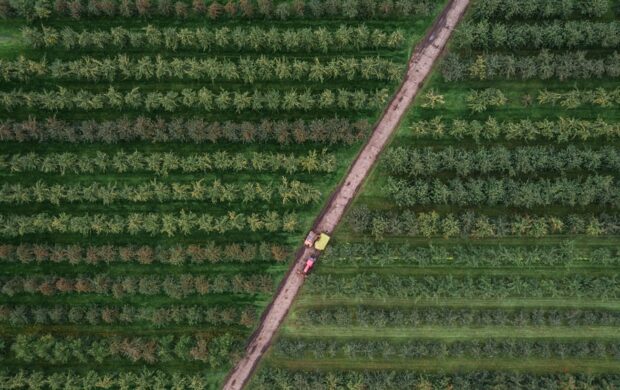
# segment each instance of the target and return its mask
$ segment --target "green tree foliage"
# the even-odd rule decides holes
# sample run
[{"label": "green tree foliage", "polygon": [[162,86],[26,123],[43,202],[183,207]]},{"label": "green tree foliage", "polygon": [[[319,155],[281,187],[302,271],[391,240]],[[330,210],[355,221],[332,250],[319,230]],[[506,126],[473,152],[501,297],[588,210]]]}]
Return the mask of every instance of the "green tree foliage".
[{"label": "green tree foliage", "polygon": [[612,146],[604,146],[599,148],[579,147],[571,145],[565,147],[543,146],[520,146],[509,148],[499,145],[473,149],[450,146],[443,148],[417,148],[395,147],[388,150],[381,165],[391,175],[412,177],[428,177],[443,173],[455,174],[460,177],[475,175],[499,174],[514,177],[526,175],[531,178],[549,172],[564,174],[582,171],[594,172],[601,171],[620,171],[620,150]]},{"label": "green tree foliage", "polygon": [[353,209],[348,218],[348,224],[355,233],[370,233],[375,239],[380,239],[387,235],[403,235],[415,237],[434,237],[441,236],[445,238],[456,237],[483,238],[516,236],[525,237],[542,237],[550,235],[567,234],[583,234],[591,236],[610,235],[618,234],[620,230],[620,216],[616,214],[602,214],[598,216],[572,214],[565,216],[521,214],[504,214],[500,216],[490,216],[469,211],[457,215],[453,214],[440,214],[434,211],[417,213],[409,210],[401,210],[397,212],[371,211],[364,207]]},{"label": "green tree foliage", "polygon": [[565,359],[571,357],[604,358],[610,358],[620,352],[620,343],[596,340],[576,342],[572,341],[565,341],[514,339],[494,339],[461,341],[413,340],[399,343],[381,340],[342,340],[317,339],[299,340],[284,338],[279,338],[275,348],[275,353],[281,357],[294,359],[310,355],[311,351],[316,356],[318,352],[328,352],[349,359],[365,359],[380,360],[403,359],[448,358],[453,356],[475,358],[495,358],[500,357],[509,358],[540,357]]},{"label": "green tree foliage", "polygon": [[487,275],[483,274],[465,275],[453,275],[449,274],[437,275],[388,275],[370,272],[359,273],[351,275],[315,275],[307,281],[312,291],[332,297],[381,298],[392,297],[406,299],[429,299],[447,298],[470,299],[489,299],[550,297],[612,299],[620,298],[620,287],[617,282],[618,275],[614,273],[596,276],[578,273],[555,275],[540,274],[532,276],[519,275],[507,270],[507,275]]},{"label": "green tree foliage", "polygon": [[246,92],[222,90],[214,92],[206,88],[195,89],[185,88],[179,91],[168,90],[142,93],[138,87],[126,92],[119,91],[110,86],[106,92],[92,92],[88,90],[70,90],[59,86],[57,90],[29,91],[15,90],[8,92],[0,92],[0,107],[7,111],[23,108],[46,111],[83,111],[112,110],[117,111],[132,110],[161,111],[172,112],[190,109],[208,111],[233,111],[239,113],[243,111],[300,111],[323,110],[339,110],[362,111],[381,108],[387,100],[388,92],[385,88],[372,91],[339,89],[335,91],[326,89],[314,94],[309,88],[301,92],[294,89],[281,91],[274,89],[263,91]]},{"label": "green tree foliage", "polygon": [[124,296],[152,296],[161,295],[176,299],[180,299],[194,295],[202,296],[210,294],[221,294],[225,293],[240,294],[269,294],[273,292],[275,279],[273,275],[264,273],[254,275],[232,274],[221,274],[212,277],[198,276],[187,274],[168,276],[143,275],[139,276],[111,276],[104,274],[85,275],[74,277],[69,277],[54,275],[48,275],[20,277],[6,277],[0,278],[1,294],[9,297],[20,293],[50,296],[60,294],[68,295],[75,294],[88,294],[100,296],[113,296],[118,299]]},{"label": "green tree foliage", "polygon": [[547,0],[492,0],[478,3],[473,9],[473,15],[475,19],[503,19],[507,20],[522,19],[539,19],[560,18],[565,19],[582,16],[589,17],[601,17],[611,10],[611,3],[606,0],[563,0],[560,2],[555,2]]},{"label": "green tree foliage", "polygon": [[214,242],[208,242],[201,245],[173,246],[174,247],[128,246],[102,245],[98,246],[62,245],[58,244],[52,245],[41,243],[37,244],[23,243],[18,245],[6,244],[0,244],[0,262],[29,264],[34,263],[67,263],[73,265],[88,264],[93,265],[127,263],[147,265],[155,263],[173,265],[208,264],[236,262],[246,263],[253,262],[284,261],[288,255],[288,249],[280,244],[264,242],[260,244],[244,243],[232,243],[219,245]]},{"label": "green tree foliage", "polygon": [[517,56],[513,54],[495,53],[486,53],[473,56],[450,53],[441,61],[441,72],[445,81],[450,82],[464,80],[525,80],[540,79],[545,80],[557,78],[561,81],[571,79],[616,78],[620,77],[620,56],[617,52],[601,57],[593,57],[584,52],[574,52],[552,53],[547,50],[542,50],[535,56]]},{"label": "green tree foliage", "polygon": [[504,146],[496,146],[482,147],[475,149],[466,149],[450,146],[439,149],[427,147],[423,148],[417,148],[395,147],[388,150],[382,165],[386,171],[393,175],[413,177],[426,177],[433,176],[439,173],[448,173],[463,177],[480,174],[501,174],[513,177],[524,175],[531,177],[547,172],[551,172],[564,174],[577,171],[617,171],[620,167],[620,150],[611,146],[604,146],[599,149],[581,148],[571,145],[566,147],[542,146],[520,146],[508,149]]},{"label": "green tree foliage", "polygon": [[43,20],[70,17],[75,20],[97,18],[130,18],[138,16],[142,18],[174,17],[181,19],[191,18],[195,19],[204,18],[205,14],[212,20],[265,19],[295,20],[300,19],[340,19],[344,18],[352,20],[385,19],[397,19],[415,16],[428,16],[437,4],[431,0],[401,0],[393,1],[373,0],[338,2],[327,0],[298,0],[279,3],[277,7],[267,6],[268,2],[260,0],[230,0],[219,3],[211,0],[181,1],[174,3],[161,0],[153,3],[135,0],[128,1],[118,0],[85,0],[67,1],[39,0],[35,2],[24,0],[1,0],[0,5],[0,18],[25,18],[29,20]]},{"label": "green tree foliage", "polygon": [[116,203],[168,202],[175,201],[206,201],[216,204],[241,202],[246,203],[253,202],[270,203],[278,201],[285,205],[290,204],[305,205],[318,202],[321,197],[320,191],[309,184],[298,181],[282,178],[280,182],[276,183],[245,182],[222,183],[219,179],[209,182],[202,180],[190,182],[177,182],[167,183],[154,180],[149,182],[137,183],[97,182],[74,184],[50,184],[40,181],[31,186],[19,183],[11,184],[5,183],[0,188],[0,203],[16,204],[35,203],[50,203],[54,205],[69,203],[101,203],[105,205]]},{"label": "green tree foliage", "polygon": [[[27,363],[36,362],[44,362],[52,364],[65,364],[70,361],[83,363],[102,363],[109,360],[116,359],[128,360],[133,363],[153,364],[159,362],[168,362],[174,358],[184,359],[189,361],[200,360],[189,354],[175,355],[174,345],[180,343],[182,338],[187,336],[169,338],[165,336],[151,337],[138,337],[124,338],[119,336],[111,337],[107,336],[71,337],[61,337],[49,335],[40,336],[20,334],[15,337],[10,346],[11,351],[14,359]],[[209,366],[213,368],[226,363],[234,349],[239,348],[239,341],[234,339],[228,333],[210,338],[205,342],[214,349],[209,355]],[[197,336],[189,338],[191,349],[201,342],[202,338]],[[170,342],[164,342],[167,338]]]},{"label": "green tree foliage", "polygon": [[235,306],[186,306],[174,305],[154,307],[138,307],[129,305],[119,306],[89,304],[68,306],[54,305],[37,306],[15,305],[0,305],[0,323],[15,327],[27,325],[148,325],[158,328],[176,325],[215,325],[226,326],[237,325],[245,327],[251,327],[256,323],[257,317],[256,309],[252,306],[239,305]]},{"label": "green tree foliage", "polygon": [[528,119],[500,122],[491,116],[484,122],[474,120],[470,121],[459,119],[448,122],[438,116],[430,120],[414,122],[411,128],[414,138],[446,139],[450,138],[461,139],[472,139],[477,142],[504,139],[508,140],[531,141],[539,140],[552,141],[560,143],[571,142],[575,140],[584,141],[600,138],[611,140],[620,138],[620,127],[617,123],[604,121],[603,119],[587,120],[561,117],[557,120],[551,120],[547,119],[536,121]]},{"label": "green tree foliage", "polygon": [[[535,390],[548,390],[552,388],[604,388],[620,380],[620,375],[614,374],[565,373],[530,373],[510,371],[485,371],[479,370],[448,373],[442,373],[379,369],[370,371],[350,370],[332,370],[328,371],[274,368],[270,367],[263,367],[257,374],[252,383],[252,387],[261,390],[285,389],[293,387],[302,388],[364,388],[372,389],[389,388],[435,389],[450,388],[491,388],[499,384],[518,384],[528,389]],[[516,0],[520,5],[522,0]]]},{"label": "green tree foliage", "polygon": [[286,57],[272,58],[261,56],[257,58],[243,57],[235,61],[224,58],[166,58],[159,55],[155,57],[146,56],[134,58],[123,54],[115,57],[101,58],[83,56],[75,60],[65,61],[57,59],[49,63],[45,60],[29,60],[22,56],[15,60],[0,59],[1,78],[8,82],[13,81],[28,82],[36,79],[59,80],[83,80],[93,82],[131,80],[180,80],[240,81],[246,84],[253,84],[259,81],[293,81],[308,80],[315,83],[323,83],[333,80],[381,80],[396,81],[401,79],[401,66],[389,60],[376,57],[332,57],[329,61],[316,58],[310,60],[290,59]]},{"label": "green tree foliage", "polygon": [[63,388],[74,386],[80,389],[90,389],[99,387],[120,388],[150,388],[154,386],[161,386],[165,388],[173,388],[181,390],[195,390],[207,388],[212,379],[209,374],[201,373],[189,374],[177,373],[171,373],[164,371],[144,368],[137,372],[131,371],[123,371],[99,372],[91,370],[77,372],[69,370],[54,370],[54,372],[22,369],[11,371],[5,369],[0,372],[0,381],[6,387],[12,389],[24,389],[36,386],[47,389],[62,387]]},{"label": "green tree foliage", "polygon": [[535,24],[510,24],[491,22],[485,20],[480,22],[463,21],[456,30],[454,40],[456,48],[461,49],[486,50],[507,49],[511,50],[524,49],[540,49],[544,48],[555,49],[601,48],[607,49],[620,47],[620,22],[597,22],[588,20],[582,21],[558,21]]},{"label": "green tree foliage", "polygon": [[546,89],[540,90],[537,97],[538,104],[545,105],[559,106],[565,109],[575,109],[585,105],[602,107],[603,108],[610,108],[620,106],[620,88],[609,90],[600,87],[592,90],[580,90],[576,88],[569,91],[550,91]]},{"label": "green tree foliage", "polygon": [[144,153],[137,151],[130,153],[120,150],[113,154],[98,151],[93,155],[68,152],[41,154],[34,153],[5,155],[0,155],[0,171],[17,172],[41,172],[49,174],[91,174],[97,172],[112,172],[116,173],[137,172],[150,172],[162,176],[166,176],[171,172],[194,173],[203,173],[215,171],[242,172],[240,171],[269,172],[284,171],[289,174],[304,171],[308,173],[327,172],[333,172],[336,167],[336,157],[325,150],[319,152],[312,150],[306,155],[297,156],[293,154],[269,153],[254,152],[248,155],[240,153],[232,154],[226,151],[196,154],[186,156],[177,154],[173,152],[162,152]]},{"label": "green tree foliage", "polygon": [[350,145],[366,138],[371,130],[371,124],[366,120],[350,121],[346,119],[334,118],[290,121],[265,119],[258,123],[246,122],[208,122],[198,117],[190,119],[177,118],[170,120],[140,116],[133,120],[126,118],[97,122],[92,120],[69,122],[50,117],[43,121],[34,118],[21,122],[9,120],[0,121],[0,141],[34,142],[58,141],[73,143],[91,143],[98,142],[111,144],[118,142],[138,141],[149,142],[238,143],[254,143],[301,144],[307,142]]},{"label": "green tree foliage", "polygon": [[182,210],[177,213],[131,213],[126,215],[92,214],[70,215],[64,212],[54,215],[43,213],[26,215],[8,214],[0,214],[0,235],[6,237],[18,237],[29,234],[42,234],[46,233],[92,235],[127,234],[131,235],[146,234],[152,236],[184,236],[198,233],[221,234],[244,231],[259,232],[295,232],[300,228],[297,216],[293,213],[278,214],[275,210],[247,215],[230,210],[224,215],[199,214]]},{"label": "green tree foliage", "polygon": [[495,88],[487,88],[480,90],[471,90],[466,98],[467,106],[473,113],[481,113],[491,107],[495,107],[495,108],[504,106],[508,101],[503,92]]},{"label": "green tree foliage", "polygon": [[529,209],[537,207],[559,206],[576,207],[584,207],[593,205],[614,208],[620,207],[620,186],[612,176],[594,175],[575,179],[571,178],[542,179],[521,181],[512,179],[500,178],[473,178],[467,179],[455,178],[445,181],[438,179],[417,180],[412,181],[389,177],[385,189],[387,196],[399,206],[436,206],[447,205],[463,207],[468,206],[490,207],[497,206],[504,206]]},{"label": "green tree foliage", "polygon": [[123,27],[114,27],[108,30],[75,30],[70,27],[59,29],[44,26],[40,28],[24,27],[22,33],[25,43],[36,48],[53,48],[58,47],[68,50],[84,49],[95,50],[158,49],[174,51],[179,50],[198,50],[206,52],[226,50],[279,53],[280,52],[330,52],[357,51],[363,49],[384,49],[392,50],[401,48],[404,42],[404,37],[401,31],[375,29],[371,30],[364,25],[353,27],[342,25],[337,29],[329,30],[325,27],[307,28],[267,28],[255,26],[249,27],[245,26],[195,29],[167,27],[161,28],[150,25],[141,30],[130,30]]},{"label": "green tree foliage", "polygon": [[620,312],[603,310],[589,309],[526,308],[503,309],[499,308],[486,309],[468,308],[435,307],[405,308],[381,308],[370,306],[359,305],[348,307],[326,307],[295,310],[295,322],[303,326],[330,326],[345,327],[356,326],[382,328],[389,327],[405,327],[409,328],[434,326],[441,327],[469,327],[512,326],[516,327],[535,326],[567,326],[571,327],[586,326],[620,326]]},{"label": "green tree foliage", "polygon": [[561,245],[551,245],[507,246],[502,245],[484,246],[471,244],[464,246],[459,245],[451,246],[430,245],[424,246],[404,244],[341,242],[336,245],[328,247],[325,254],[321,256],[321,262],[327,266],[350,265],[378,266],[403,265],[418,267],[452,266],[465,267],[512,267],[523,268],[539,266],[571,267],[580,265],[597,266],[607,266],[620,264],[620,248],[597,247],[590,249],[578,248],[574,241],[562,241]]}]

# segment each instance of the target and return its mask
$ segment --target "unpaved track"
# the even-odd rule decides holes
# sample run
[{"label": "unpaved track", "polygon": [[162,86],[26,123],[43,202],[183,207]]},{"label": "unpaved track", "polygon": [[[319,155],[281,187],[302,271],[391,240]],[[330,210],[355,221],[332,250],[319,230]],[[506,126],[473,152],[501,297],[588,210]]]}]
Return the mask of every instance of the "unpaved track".
[{"label": "unpaved track", "polygon": [[[335,191],[326,207],[314,223],[315,230],[329,233],[333,232],[365,178],[370,172],[378,156],[397,127],[423,82],[430,72],[435,61],[443,49],[455,25],[460,20],[470,0],[452,0],[446,7],[424,39],[415,49],[409,64],[405,79],[396,95],[384,112],[371,137],[354,162],[342,183]],[[249,379],[260,359],[267,349],[286,315],[303,283],[304,279],[299,273],[303,268],[306,259],[311,253],[310,249],[303,248],[298,251],[296,261],[280,285],[275,297],[262,317],[260,326],[252,336],[246,350],[244,358],[236,365],[227,378],[223,388],[227,390],[242,389]]]}]

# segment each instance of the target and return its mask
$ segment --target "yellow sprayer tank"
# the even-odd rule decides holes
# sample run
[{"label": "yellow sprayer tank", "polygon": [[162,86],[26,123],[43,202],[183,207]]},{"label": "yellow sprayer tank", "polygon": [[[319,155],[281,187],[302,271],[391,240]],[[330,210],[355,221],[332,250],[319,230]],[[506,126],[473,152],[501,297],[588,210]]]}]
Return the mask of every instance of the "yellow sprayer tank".
[{"label": "yellow sprayer tank", "polygon": [[325,249],[330,239],[330,236],[324,233],[321,233],[318,239],[315,243],[314,245],[315,249],[322,251]]}]

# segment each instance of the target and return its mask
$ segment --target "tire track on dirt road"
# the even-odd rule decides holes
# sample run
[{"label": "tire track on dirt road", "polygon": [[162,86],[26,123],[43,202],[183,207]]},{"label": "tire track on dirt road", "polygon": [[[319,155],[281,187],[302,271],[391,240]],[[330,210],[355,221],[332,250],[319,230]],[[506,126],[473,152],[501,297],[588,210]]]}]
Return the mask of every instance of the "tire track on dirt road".
[{"label": "tire track on dirt road", "polygon": [[[357,192],[404,115],[446,44],[455,26],[463,15],[470,0],[451,0],[437,19],[422,41],[417,45],[411,57],[405,77],[397,93],[384,111],[371,136],[351,166],[344,179],[335,190],[328,203],[315,221],[313,230],[332,233],[341,219],[347,207],[354,198]],[[302,247],[297,253],[295,262],[281,283],[272,302],[267,308],[261,318],[261,323],[250,339],[243,357],[229,374],[223,387],[226,390],[241,390],[249,380],[260,359],[267,350],[305,280],[299,273],[303,268],[306,258],[312,253],[310,249]]]}]

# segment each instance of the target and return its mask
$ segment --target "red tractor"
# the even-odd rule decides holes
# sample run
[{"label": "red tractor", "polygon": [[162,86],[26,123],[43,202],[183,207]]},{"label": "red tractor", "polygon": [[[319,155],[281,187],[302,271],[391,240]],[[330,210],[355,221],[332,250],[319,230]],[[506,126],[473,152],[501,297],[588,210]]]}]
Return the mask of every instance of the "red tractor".
[{"label": "red tractor", "polygon": [[311,256],[307,259],[306,264],[302,272],[303,275],[307,277],[308,273],[313,266],[316,261],[316,258],[313,256]]}]

